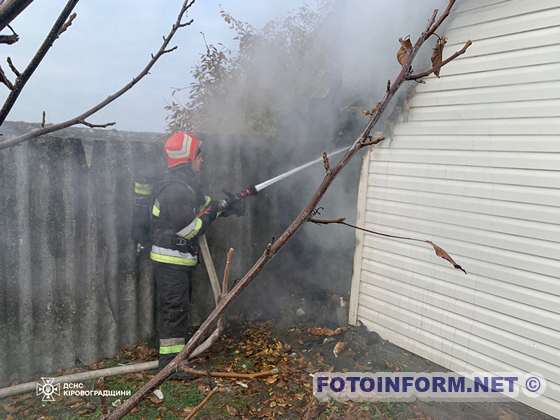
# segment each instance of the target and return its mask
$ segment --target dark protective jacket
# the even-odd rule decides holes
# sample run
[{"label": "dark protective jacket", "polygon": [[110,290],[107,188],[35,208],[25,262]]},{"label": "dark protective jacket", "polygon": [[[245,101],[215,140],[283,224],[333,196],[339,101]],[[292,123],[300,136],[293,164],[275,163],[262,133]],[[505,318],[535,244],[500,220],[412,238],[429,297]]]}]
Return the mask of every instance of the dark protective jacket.
[{"label": "dark protective jacket", "polygon": [[198,237],[203,234],[209,225],[220,214],[220,204],[202,193],[196,177],[190,167],[181,166],[169,171],[166,177],[156,185],[153,193],[152,220],[152,228],[153,242],[150,257],[153,261],[181,266],[194,267],[198,262]]}]

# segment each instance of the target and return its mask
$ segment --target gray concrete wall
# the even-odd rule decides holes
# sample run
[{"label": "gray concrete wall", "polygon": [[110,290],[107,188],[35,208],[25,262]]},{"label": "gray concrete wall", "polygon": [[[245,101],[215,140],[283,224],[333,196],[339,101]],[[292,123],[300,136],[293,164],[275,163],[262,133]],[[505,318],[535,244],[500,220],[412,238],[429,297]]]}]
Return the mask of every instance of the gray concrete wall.
[{"label": "gray concrete wall", "polygon": [[[153,288],[149,260],[137,258],[131,236],[131,218],[134,200],[132,189],[133,179],[161,165],[161,135],[150,133],[129,133],[110,130],[68,129],[42,139],[0,151],[0,182],[2,195],[0,219],[0,386],[55,373],[58,369],[86,365],[115,354],[124,346],[151,339],[154,334]],[[287,323],[294,319],[296,306],[306,307],[310,321],[319,322],[330,310],[308,309],[302,300],[320,300],[317,290],[338,293],[348,293],[355,232],[343,228],[307,225],[244,293],[229,314],[243,318],[283,318]],[[278,236],[303,205],[322,175],[322,166],[313,169],[247,200],[245,217],[217,219],[207,235],[219,274],[223,271],[225,253],[230,246],[236,249],[232,276],[237,279],[255,261],[273,236]],[[237,191],[247,185],[262,181],[337,146],[297,145],[262,139],[252,139],[230,136],[213,136],[206,141],[207,169],[203,179],[210,195],[220,197],[223,189]],[[330,216],[351,216],[355,201],[357,162],[333,187],[325,201]],[[205,269],[201,263],[194,278],[192,324],[199,324],[211,308],[212,300]],[[32,126],[24,123],[6,123],[2,128],[5,137],[26,131]]]},{"label": "gray concrete wall", "polygon": [[[149,163],[154,157],[156,135],[81,129],[72,129],[9,149],[0,151],[0,181],[2,197],[0,220],[0,385],[29,380],[40,374],[51,374],[60,368],[92,363],[102,358],[112,356],[123,346],[147,339],[153,332],[152,286],[149,266],[138,275],[134,246],[129,236],[133,199],[131,186],[134,171]],[[4,137],[30,129],[28,124],[6,123],[3,127]]]}]

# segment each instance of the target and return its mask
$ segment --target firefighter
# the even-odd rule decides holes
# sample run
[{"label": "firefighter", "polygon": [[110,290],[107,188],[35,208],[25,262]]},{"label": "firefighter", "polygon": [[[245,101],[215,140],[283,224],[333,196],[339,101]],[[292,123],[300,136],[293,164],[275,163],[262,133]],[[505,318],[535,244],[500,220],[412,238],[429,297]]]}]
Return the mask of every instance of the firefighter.
[{"label": "firefighter", "polygon": [[[152,217],[152,246],[149,258],[153,261],[158,317],[159,347],[159,369],[163,368],[184,348],[188,325],[188,308],[190,301],[192,274],[198,262],[198,238],[219,215],[225,216],[233,203],[233,199],[213,200],[201,192],[199,177],[204,160],[201,141],[194,133],[176,132],[166,140],[164,148],[168,169],[167,173],[155,187],[153,194]],[[174,373],[175,377],[181,379],[181,373]]]}]

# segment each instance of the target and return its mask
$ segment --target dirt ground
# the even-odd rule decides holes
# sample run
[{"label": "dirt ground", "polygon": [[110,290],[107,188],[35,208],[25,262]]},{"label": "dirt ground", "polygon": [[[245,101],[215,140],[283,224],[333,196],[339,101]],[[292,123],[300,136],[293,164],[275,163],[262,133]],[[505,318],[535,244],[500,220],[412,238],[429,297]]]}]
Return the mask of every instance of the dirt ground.
[{"label": "dirt ground", "polygon": [[[234,372],[254,372],[278,368],[279,374],[255,380],[221,379],[202,377],[189,382],[169,380],[161,388],[165,399],[161,400],[152,394],[126,418],[137,419],[178,419],[187,417],[212,388],[219,386],[219,390],[197,415],[198,419],[236,418],[241,419],[266,418],[297,419],[478,419],[515,420],[552,418],[516,402],[486,403],[437,403],[431,402],[397,403],[391,402],[377,403],[319,403],[312,395],[311,373],[319,371],[443,371],[441,367],[382,340],[378,335],[359,327],[340,329],[322,328],[316,325],[276,326],[271,322],[228,325],[227,334],[206,354],[191,364],[197,369]],[[118,398],[78,397],[59,397],[55,402],[43,402],[34,392],[0,401],[0,418],[11,420],[27,418],[44,419],[99,418],[117,402]],[[84,383],[87,389],[137,390],[154,372],[144,372]],[[115,358],[98,363],[90,368],[99,368],[155,359],[157,353],[144,344],[123,351]],[[333,352],[335,346],[341,351],[336,358]]]}]

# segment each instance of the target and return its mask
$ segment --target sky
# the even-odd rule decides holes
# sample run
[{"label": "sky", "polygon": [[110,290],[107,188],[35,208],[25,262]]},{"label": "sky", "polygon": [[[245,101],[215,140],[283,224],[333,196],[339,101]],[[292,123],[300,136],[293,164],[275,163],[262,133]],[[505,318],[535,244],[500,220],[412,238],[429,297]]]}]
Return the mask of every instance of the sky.
[{"label": "sky", "polygon": [[[168,32],[178,13],[183,0],[81,0],[75,10],[78,15],[71,28],[57,40],[29,82],[9,115],[7,120],[39,122],[45,109],[48,123],[56,123],[75,116],[103,99],[132,79],[149,60],[150,53],[157,51],[161,43],[162,35]],[[188,86],[191,80],[190,69],[197,63],[199,54],[205,50],[202,31],[209,43],[222,43],[234,49],[233,33],[218,14],[221,8],[238,18],[259,27],[275,17],[285,16],[290,11],[304,4],[305,0],[197,0],[189,14],[194,23],[178,32],[173,40],[178,50],[161,58],[150,74],[125,95],[91,118],[91,122],[100,123],[117,121],[115,128],[120,130],[160,132],[165,130],[165,105],[170,104],[172,88]],[[20,37],[20,42],[10,46],[0,44],[2,67],[11,78],[5,59],[9,55],[19,69],[23,70],[41,43],[66,2],[65,0],[36,0],[11,24]],[[2,99],[7,95],[7,89],[0,85],[4,91]]]}]

